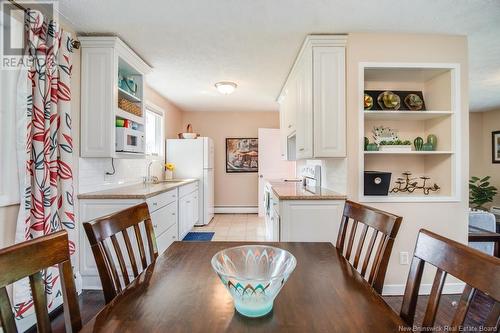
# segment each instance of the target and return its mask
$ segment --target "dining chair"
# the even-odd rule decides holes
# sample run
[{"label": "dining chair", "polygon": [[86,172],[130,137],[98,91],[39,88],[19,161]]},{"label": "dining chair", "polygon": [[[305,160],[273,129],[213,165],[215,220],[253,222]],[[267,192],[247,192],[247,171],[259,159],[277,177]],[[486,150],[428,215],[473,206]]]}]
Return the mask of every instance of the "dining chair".
[{"label": "dining chair", "polygon": [[77,332],[82,328],[82,324],[75,286],[70,257],[67,231],[61,231],[11,246],[0,250],[0,320],[4,333],[18,332],[7,292],[6,286],[22,278],[29,277],[34,309],[37,321],[37,331],[42,333],[51,332],[51,325],[47,308],[47,302],[45,292],[45,285],[41,271],[56,264],[59,270],[63,300],[63,309],[66,332]]},{"label": "dining chair", "polygon": [[[350,262],[353,252],[353,248],[356,242],[356,249],[352,263],[355,269],[359,269],[359,266],[362,261],[360,273],[376,291],[381,294],[388,264],[394,241],[402,221],[402,217],[354,202],[347,200],[345,204],[339,232],[336,244],[336,248],[340,250],[346,259]],[[371,235],[367,247],[365,241],[370,231]],[[357,229],[361,227],[361,232],[356,240]],[[376,244],[378,245],[373,257],[373,251]],[[371,263],[370,270],[367,269]]]},{"label": "dining chair", "polygon": [[459,326],[463,325],[469,307],[477,291],[481,291],[492,299],[494,303],[485,323],[486,327],[498,327],[500,315],[500,266],[500,259],[489,255],[465,245],[423,229],[419,233],[408,277],[400,313],[401,317],[409,326],[413,326],[418,295],[425,263],[429,264],[437,268],[429,297],[422,324],[422,329],[433,328],[443,287],[448,273],[466,283],[451,324],[451,331],[456,331]]},{"label": "dining chair", "polygon": [[[99,218],[92,222],[83,223],[96,263],[102,286],[105,298],[105,302],[108,303],[130,283],[129,272],[117,235],[121,234],[127,252],[128,260],[130,264],[134,278],[138,277],[139,272],[134,249],[138,250],[141,264],[143,270],[147,268],[148,264],[146,252],[140,226],[143,222],[148,249],[149,264],[157,258],[158,252],[153,228],[147,204],[143,203],[124,210]],[[136,244],[133,246],[128,233],[129,228],[133,229],[135,236]],[[118,263],[121,273],[122,282],[116,268],[115,257]],[[110,239],[115,256],[111,252],[109,244]]]}]

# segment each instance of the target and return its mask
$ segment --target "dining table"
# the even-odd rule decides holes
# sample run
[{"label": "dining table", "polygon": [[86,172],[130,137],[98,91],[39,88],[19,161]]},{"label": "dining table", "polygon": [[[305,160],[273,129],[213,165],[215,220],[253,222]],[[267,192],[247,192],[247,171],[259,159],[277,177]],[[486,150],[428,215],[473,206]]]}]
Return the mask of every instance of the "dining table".
[{"label": "dining table", "polygon": [[[275,332],[388,332],[409,331],[404,321],[395,313],[342,255],[341,251],[328,242],[181,242],[177,241],[161,254],[132,282],[83,327],[82,332]],[[277,247],[288,251],[294,255],[297,261],[296,267],[275,300],[273,310],[264,317],[250,318],[242,316],[235,310],[231,296],[211,266],[211,259],[218,251],[231,247],[249,244],[259,244]]]}]

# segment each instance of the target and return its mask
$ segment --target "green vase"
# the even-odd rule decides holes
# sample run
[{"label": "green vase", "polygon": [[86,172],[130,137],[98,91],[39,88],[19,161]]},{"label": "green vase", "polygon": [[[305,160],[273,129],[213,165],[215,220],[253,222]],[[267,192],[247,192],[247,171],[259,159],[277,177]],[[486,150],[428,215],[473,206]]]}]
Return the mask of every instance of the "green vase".
[{"label": "green vase", "polygon": [[367,151],[378,151],[378,147],[377,144],[373,143],[369,143],[366,148]]},{"label": "green vase", "polygon": [[424,143],[422,147],[422,150],[425,151],[432,151],[434,150],[432,144],[430,143]]},{"label": "green vase", "polygon": [[424,142],[423,138],[419,137],[417,137],[416,139],[415,137],[414,144],[415,150],[420,151],[421,151],[423,146]]},{"label": "green vase", "polygon": [[431,144],[433,149],[431,150],[436,150],[437,146],[437,136],[433,134],[431,134],[427,136],[427,143]]},{"label": "green vase", "polygon": [[369,139],[366,137],[364,137],[364,148],[365,152],[367,150],[367,146],[369,143]]}]

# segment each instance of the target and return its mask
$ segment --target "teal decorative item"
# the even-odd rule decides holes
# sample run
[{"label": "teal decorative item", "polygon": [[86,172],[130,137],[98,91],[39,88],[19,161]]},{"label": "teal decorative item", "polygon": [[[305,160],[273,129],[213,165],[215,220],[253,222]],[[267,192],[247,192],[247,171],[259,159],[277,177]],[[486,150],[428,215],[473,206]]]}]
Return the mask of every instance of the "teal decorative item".
[{"label": "teal decorative item", "polygon": [[433,151],[434,149],[431,143],[424,143],[422,147],[422,150],[425,151]]},{"label": "teal decorative item", "polygon": [[225,249],[219,252],[214,255],[211,261],[212,267],[232,297],[236,310],[241,314],[247,317],[260,317],[265,315],[272,310],[274,300],[284,285],[295,268],[296,264],[296,259],[292,254],[285,250],[269,246],[257,245],[247,245]]},{"label": "teal decorative item", "polygon": [[420,151],[422,150],[424,142],[423,138],[419,137],[418,137],[414,139],[414,144],[415,150]]},{"label": "teal decorative item", "polygon": [[367,150],[367,146],[369,143],[369,139],[366,137],[364,137],[364,148],[365,152]]},{"label": "teal decorative item", "polygon": [[436,150],[437,146],[437,136],[433,134],[429,134],[427,137],[427,143],[431,144],[433,148],[432,150]]},{"label": "teal decorative item", "polygon": [[378,145],[374,143],[370,143],[366,145],[366,151],[378,151]]}]

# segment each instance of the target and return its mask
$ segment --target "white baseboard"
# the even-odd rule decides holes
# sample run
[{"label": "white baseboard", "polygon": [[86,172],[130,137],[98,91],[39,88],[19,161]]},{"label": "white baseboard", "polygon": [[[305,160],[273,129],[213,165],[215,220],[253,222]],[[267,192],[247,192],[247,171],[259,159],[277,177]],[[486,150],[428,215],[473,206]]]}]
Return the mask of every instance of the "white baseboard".
[{"label": "white baseboard", "polygon": [[258,212],[258,207],[256,206],[216,206],[215,205],[214,210],[216,214],[257,214]]},{"label": "white baseboard", "polygon": [[[404,295],[405,285],[399,284],[393,285],[384,285],[382,295],[387,296],[399,296]],[[461,294],[465,286],[465,283],[444,283],[442,294]],[[419,295],[429,295],[433,284],[422,284],[419,291]]]}]

